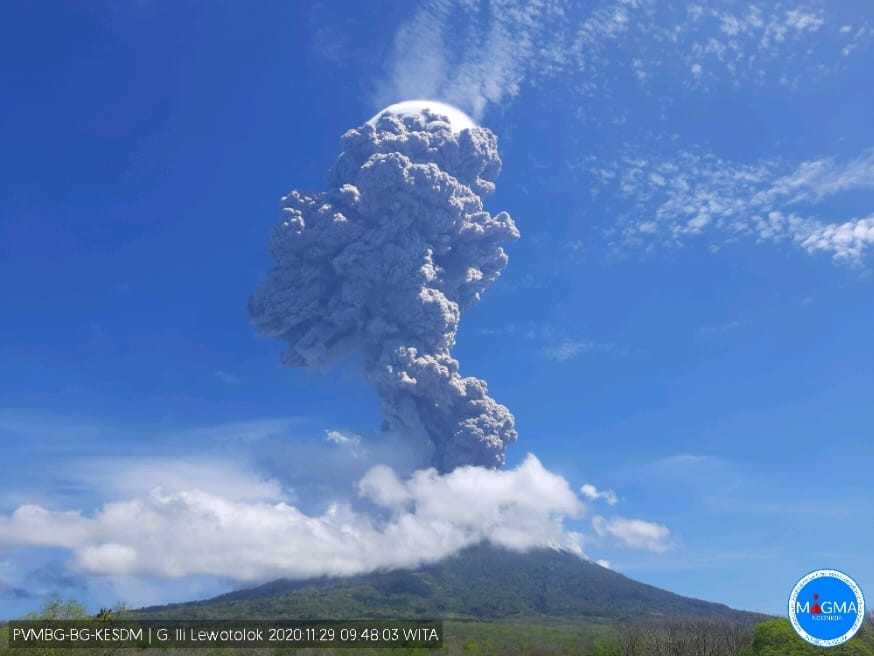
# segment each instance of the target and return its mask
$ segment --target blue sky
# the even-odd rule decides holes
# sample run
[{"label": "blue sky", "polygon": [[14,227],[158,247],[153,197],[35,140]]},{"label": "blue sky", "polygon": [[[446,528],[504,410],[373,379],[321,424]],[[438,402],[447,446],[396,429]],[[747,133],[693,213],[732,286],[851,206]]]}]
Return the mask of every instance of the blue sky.
[{"label": "blue sky", "polygon": [[[480,484],[511,498],[533,480],[540,515],[509,518],[561,541],[573,534],[586,555],[634,578],[692,596],[779,614],[795,580],[818,566],[840,568],[874,591],[874,573],[866,546],[874,540],[874,402],[874,276],[874,129],[871,125],[874,10],[861,3],[673,3],[629,1],[561,5],[381,3],[352,10],[347,3],[55,3],[52,11],[22,3],[4,5],[0,22],[3,151],[0,278],[7,307],[0,321],[0,618],[28,613],[53,591],[82,599],[95,608],[121,599],[134,604],[187,600],[234,588],[234,539],[207,543],[193,517],[219,517],[246,527],[313,518],[385,541],[358,504],[405,483],[377,464],[405,470],[392,445],[373,442],[380,422],[378,399],[351,362],[317,374],[279,367],[281,345],[253,334],[245,304],[269,266],[266,244],[281,196],[293,189],[322,189],[344,133],[395,101],[426,96],[456,105],[497,134],[504,168],[486,208],[510,211],[523,237],[510,245],[507,271],[463,317],[455,351],[463,373],[488,380],[490,394],[514,413],[520,438],[508,451],[507,479],[480,478]],[[131,551],[126,522],[184,534],[192,553],[173,560],[173,541],[157,543],[158,565]],[[461,479],[409,482],[410,498],[446,501],[465,486]],[[283,554],[272,550],[275,568],[253,569],[247,581],[283,574]],[[220,553],[211,569],[191,567],[205,553]],[[437,509],[420,521],[449,521]]]}]

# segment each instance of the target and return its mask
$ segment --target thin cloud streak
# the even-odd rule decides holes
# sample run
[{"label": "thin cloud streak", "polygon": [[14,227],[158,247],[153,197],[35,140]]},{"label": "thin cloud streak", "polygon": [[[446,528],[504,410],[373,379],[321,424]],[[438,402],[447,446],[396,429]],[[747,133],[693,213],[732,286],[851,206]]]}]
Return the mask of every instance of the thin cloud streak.
[{"label": "thin cloud streak", "polygon": [[874,190],[874,149],[869,149],[852,159],[841,161],[834,158],[821,158],[803,162],[785,173],[780,162],[768,159],[751,165],[727,161],[711,155],[682,151],[670,159],[656,159],[629,153],[609,165],[592,163],[589,170],[596,183],[595,191],[600,194],[605,190],[630,202],[633,208],[618,217],[618,226],[605,229],[605,234],[613,247],[622,249],[632,246],[680,246],[698,236],[710,238],[712,250],[745,237],[761,242],[789,243],[811,254],[825,252],[837,260],[858,266],[874,244],[874,214],[833,222],[812,215],[819,203],[843,192]]},{"label": "thin cloud streak", "polygon": [[[772,5],[752,3],[739,12],[732,6],[694,4],[672,7],[649,0],[617,0],[602,2],[584,11],[578,3],[504,0],[490,3],[434,1],[422,3],[396,31],[390,57],[382,76],[375,82],[374,103],[382,107],[404,99],[423,97],[435,98],[457,105],[479,120],[490,106],[499,106],[514,98],[525,85],[536,85],[546,79],[562,75],[574,77],[574,87],[581,96],[607,93],[617,72],[632,74],[643,86],[657,73],[675,65],[687,74],[686,86],[703,90],[725,81],[736,86],[775,84],[794,87],[804,78],[840,71],[850,54],[866,49],[874,39],[874,32],[865,25],[848,24],[829,12],[829,5],[785,10]],[[811,53],[813,43],[818,44],[815,55]]]}]

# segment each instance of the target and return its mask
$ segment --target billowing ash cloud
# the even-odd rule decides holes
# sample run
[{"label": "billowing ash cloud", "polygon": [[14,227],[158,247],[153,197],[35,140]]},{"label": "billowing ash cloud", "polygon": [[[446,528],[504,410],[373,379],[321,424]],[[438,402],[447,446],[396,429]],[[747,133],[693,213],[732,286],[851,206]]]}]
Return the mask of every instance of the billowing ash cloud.
[{"label": "billowing ash cloud", "polygon": [[500,244],[520,236],[511,218],[505,211],[493,216],[483,209],[482,197],[493,191],[501,165],[494,133],[479,127],[461,129],[444,117],[421,108],[414,113],[389,111],[342,136],[342,153],[328,177],[327,190],[311,195],[294,191],[282,200],[282,220],[274,229],[269,248],[276,263],[248,304],[252,320],[262,334],[287,341],[283,362],[290,367],[320,368],[350,353],[363,353],[365,375],[379,392],[385,429],[399,432],[425,445],[436,468],[447,472],[460,465],[502,466],[506,446],[517,439],[512,413],[489,396],[485,380],[459,375],[459,363],[451,355],[462,311],[478,301],[484,290],[499,276],[509,260]]}]

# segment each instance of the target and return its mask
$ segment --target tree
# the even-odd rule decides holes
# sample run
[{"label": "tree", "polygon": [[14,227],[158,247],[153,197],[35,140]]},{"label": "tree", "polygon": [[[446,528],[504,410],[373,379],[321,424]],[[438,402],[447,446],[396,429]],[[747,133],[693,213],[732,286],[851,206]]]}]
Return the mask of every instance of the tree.
[{"label": "tree", "polygon": [[111,608],[101,607],[95,617],[96,619],[105,622],[110,622],[117,619],[123,619],[130,612],[128,607],[124,602],[120,602]]},{"label": "tree", "polygon": [[[118,604],[112,608],[103,608],[94,616],[89,615],[85,606],[80,602],[74,599],[64,600],[58,596],[52,596],[45,602],[40,610],[25,615],[22,619],[27,620],[75,620],[97,622],[110,622],[115,619],[121,619],[128,609],[123,603]],[[28,656],[32,655],[47,656],[65,656],[70,653],[71,649],[60,647],[38,648],[4,648],[4,640],[8,640],[5,634],[6,626],[0,629],[0,656],[11,654],[15,656]],[[78,648],[73,650],[77,656],[111,656],[122,649],[118,647],[98,648]]]},{"label": "tree", "polygon": [[[29,620],[82,620],[89,617],[85,606],[76,600],[72,599],[64,600],[57,596],[52,596],[44,604],[40,610],[28,614],[22,619]],[[13,649],[0,646],[0,655],[11,654],[18,656],[26,656],[38,654],[42,656],[61,656],[70,650],[59,648],[27,648]],[[88,656],[92,650],[78,650],[81,656]]]},{"label": "tree", "polygon": [[593,645],[589,652],[587,652],[587,656],[622,656],[621,646],[617,643],[602,641],[596,641]]},{"label": "tree", "polygon": [[644,633],[640,624],[635,623],[619,627],[618,636],[619,644],[622,656],[644,656]]},{"label": "tree", "polygon": [[105,622],[109,622],[113,619],[114,615],[113,610],[106,608],[101,608],[95,617],[99,620]]},{"label": "tree", "polygon": [[698,618],[665,618],[646,622],[640,622],[620,627],[618,631],[618,643],[620,656],[741,656],[749,643],[748,631],[740,621],[733,620]]},{"label": "tree", "polygon": [[89,617],[86,609],[84,605],[75,599],[69,599],[65,602],[58,596],[51,596],[44,604],[41,610],[30,613],[23,618],[27,620],[68,620],[85,619]]},{"label": "tree", "polygon": [[465,655],[476,656],[482,656],[483,652],[481,647],[475,638],[472,637],[465,641],[463,648],[463,652]]},{"label": "tree", "polygon": [[752,656],[818,656],[827,653],[831,656],[874,656],[874,647],[862,636],[858,636],[846,643],[833,649],[824,650],[807,643],[796,635],[787,619],[775,619],[760,623],[755,627],[752,642]]}]

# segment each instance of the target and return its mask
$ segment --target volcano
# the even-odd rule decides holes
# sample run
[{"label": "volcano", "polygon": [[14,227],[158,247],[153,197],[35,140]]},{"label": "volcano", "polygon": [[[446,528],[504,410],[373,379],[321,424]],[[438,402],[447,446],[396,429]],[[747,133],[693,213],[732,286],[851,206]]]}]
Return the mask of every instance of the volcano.
[{"label": "volcano", "polygon": [[763,616],[716,603],[681,596],[637,581],[565,551],[537,549],[521,553],[486,544],[467,548],[441,561],[412,570],[381,571],[356,576],[295,581],[282,579],[201,601],[144,608],[135,612],[140,617],[183,619],[261,618],[268,619],[413,619],[418,618],[472,620],[551,619],[593,623],[620,622],[672,617],[688,617],[735,620],[753,623]]}]

